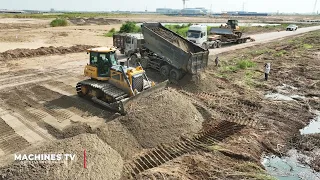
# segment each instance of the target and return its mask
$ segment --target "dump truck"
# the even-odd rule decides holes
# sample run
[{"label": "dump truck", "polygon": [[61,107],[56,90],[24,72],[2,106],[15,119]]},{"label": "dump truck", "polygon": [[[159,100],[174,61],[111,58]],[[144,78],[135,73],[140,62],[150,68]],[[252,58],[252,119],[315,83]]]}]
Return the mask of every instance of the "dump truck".
[{"label": "dump truck", "polygon": [[94,102],[114,111],[121,113],[122,115],[126,114],[127,107],[132,103],[132,100],[137,100],[154,92],[154,90],[158,90],[166,87],[168,82],[166,81],[156,85],[154,82],[149,80],[144,70],[141,66],[134,67],[124,66],[124,64],[119,62],[116,55],[116,48],[101,47],[97,48],[92,48],[87,50],[89,57],[89,62],[84,69],[84,75],[88,78],[77,83],[76,90],[78,96],[91,99]]},{"label": "dump truck", "polygon": [[[194,75],[205,70],[204,69],[208,66],[209,51],[198,46],[172,31],[166,28],[159,23],[143,23],[141,26],[143,39],[142,37],[136,34],[127,34],[123,45],[113,43],[117,47],[130,58],[130,63],[134,66],[138,64],[145,68],[151,68],[160,72],[161,75],[172,80],[179,80],[187,73]],[[114,42],[121,42],[116,38],[123,38],[119,35],[114,35]]]},{"label": "dump truck", "polygon": [[190,26],[187,33],[187,38],[188,40],[205,49],[216,48],[221,48],[223,43],[238,43],[238,44],[247,42],[248,40],[253,41],[254,41],[254,39],[250,37],[246,36],[244,37],[242,36],[242,32],[240,32],[238,24],[238,21],[234,20],[229,20],[227,24],[226,25],[222,25],[218,28],[216,28],[212,27],[208,32],[207,28],[208,29],[206,25],[200,25],[198,24]]}]

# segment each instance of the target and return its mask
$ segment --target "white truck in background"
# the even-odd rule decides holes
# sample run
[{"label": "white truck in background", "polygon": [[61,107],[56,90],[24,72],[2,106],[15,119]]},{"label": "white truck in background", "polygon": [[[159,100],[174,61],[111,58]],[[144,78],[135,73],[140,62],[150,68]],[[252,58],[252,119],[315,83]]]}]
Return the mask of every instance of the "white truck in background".
[{"label": "white truck in background", "polygon": [[242,33],[239,30],[238,21],[236,20],[229,20],[226,26],[222,26],[219,28],[212,27],[209,31],[206,25],[198,25],[200,24],[192,25],[190,26],[187,32],[187,40],[188,40],[199,46],[200,46],[205,49],[214,48],[219,48],[221,47],[223,43],[245,43],[247,40],[254,41],[254,39],[250,37],[242,37]]}]

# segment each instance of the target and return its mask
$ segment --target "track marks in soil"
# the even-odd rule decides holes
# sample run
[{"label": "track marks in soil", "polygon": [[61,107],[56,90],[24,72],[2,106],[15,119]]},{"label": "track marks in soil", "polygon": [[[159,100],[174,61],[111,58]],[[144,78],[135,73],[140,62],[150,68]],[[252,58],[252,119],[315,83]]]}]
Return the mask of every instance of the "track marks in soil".
[{"label": "track marks in soil", "polygon": [[170,145],[161,145],[146,152],[130,161],[126,162],[124,170],[128,178],[133,178],[137,175],[147,170],[160,166],[165,163],[183,155],[189,153],[193,152],[198,150],[209,151],[206,147],[211,146],[220,142],[238,132],[246,126],[242,125],[239,125],[235,123],[226,121],[222,121],[221,123],[207,131],[197,135],[193,138],[189,139],[184,139],[177,143]]},{"label": "track marks in soil", "polygon": [[227,121],[237,123],[241,125],[245,125],[255,127],[257,123],[257,120],[253,118],[255,113],[263,107],[260,104],[252,102],[248,100],[242,99],[232,99],[226,96],[217,95],[210,93],[205,92],[197,93],[193,93],[183,90],[178,91],[183,94],[193,103],[206,119],[213,119],[213,114],[219,113],[221,118]]},{"label": "track marks in soil", "polygon": [[0,120],[0,149],[6,154],[13,153],[23,149],[29,146],[30,145],[28,141],[19,135],[15,133],[14,129],[7,124],[1,117]]}]

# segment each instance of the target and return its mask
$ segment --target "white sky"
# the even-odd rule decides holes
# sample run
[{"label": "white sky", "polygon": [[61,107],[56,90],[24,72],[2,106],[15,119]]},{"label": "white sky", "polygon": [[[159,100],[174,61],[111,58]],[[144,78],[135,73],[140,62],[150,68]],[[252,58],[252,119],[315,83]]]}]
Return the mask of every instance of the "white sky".
[{"label": "white sky", "polygon": [[[182,0],[0,0],[0,9],[11,9],[20,10],[24,9],[37,10],[50,10],[50,8],[54,8],[55,10],[94,11],[114,11],[118,10],[139,11],[143,11],[147,8],[148,11],[155,11],[156,8],[169,8],[182,9],[183,5]],[[290,13],[294,12],[299,13],[309,13],[313,11],[314,5],[316,0],[187,0],[186,4],[188,8],[197,7],[204,7],[209,10],[211,5],[214,12],[243,10],[243,2],[245,11],[266,12],[286,12]],[[319,1],[315,10],[320,10],[320,0]]]}]

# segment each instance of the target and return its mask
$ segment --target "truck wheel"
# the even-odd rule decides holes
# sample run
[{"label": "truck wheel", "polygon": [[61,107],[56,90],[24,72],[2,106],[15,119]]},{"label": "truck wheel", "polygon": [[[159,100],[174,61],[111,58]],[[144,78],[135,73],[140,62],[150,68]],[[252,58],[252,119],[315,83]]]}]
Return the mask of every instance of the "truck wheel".
[{"label": "truck wheel", "polygon": [[212,47],[214,50],[217,46],[217,42],[213,42]]},{"label": "truck wheel", "polygon": [[178,81],[180,79],[181,75],[181,71],[180,71],[176,69],[172,69],[170,72],[170,80],[173,80]]},{"label": "truck wheel", "polygon": [[129,62],[132,67],[137,67],[138,65],[137,61],[138,59],[137,55],[136,54],[132,54],[130,57],[130,62]]},{"label": "truck wheel", "polygon": [[236,41],[238,45],[239,44],[241,43],[241,39],[239,39]]},{"label": "truck wheel", "polygon": [[140,63],[143,69],[149,68],[148,67],[149,59],[147,57],[143,57],[142,59],[141,57]]},{"label": "truck wheel", "polygon": [[202,48],[207,50],[208,48],[207,44],[205,43],[203,43],[201,47],[202,47]]},{"label": "truck wheel", "polygon": [[160,73],[164,78],[168,78],[169,76],[170,70],[170,66],[168,65],[164,65],[160,67]]},{"label": "truck wheel", "polygon": [[220,42],[219,40],[217,43],[217,48],[221,48],[222,44],[221,40]]}]

